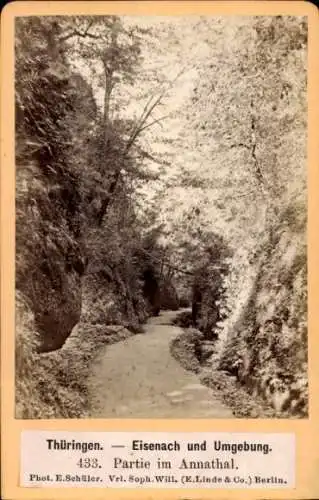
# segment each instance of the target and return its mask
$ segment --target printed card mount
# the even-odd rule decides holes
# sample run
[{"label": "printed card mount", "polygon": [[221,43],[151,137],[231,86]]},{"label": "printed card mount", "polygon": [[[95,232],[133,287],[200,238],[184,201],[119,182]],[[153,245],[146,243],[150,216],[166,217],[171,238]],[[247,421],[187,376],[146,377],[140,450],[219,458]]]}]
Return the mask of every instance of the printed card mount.
[{"label": "printed card mount", "polygon": [[6,499],[97,498],[132,499],[315,498],[319,495],[318,464],[319,375],[317,327],[319,323],[317,310],[319,255],[316,215],[319,211],[316,131],[318,127],[318,11],[310,2],[42,2],[9,3],[2,14],[2,181],[1,186],[2,379],[2,497]]}]

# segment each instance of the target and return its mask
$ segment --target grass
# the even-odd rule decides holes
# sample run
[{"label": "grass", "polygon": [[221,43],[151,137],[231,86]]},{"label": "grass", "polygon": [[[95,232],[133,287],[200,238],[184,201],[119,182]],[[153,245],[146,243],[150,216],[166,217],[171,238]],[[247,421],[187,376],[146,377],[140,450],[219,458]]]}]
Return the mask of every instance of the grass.
[{"label": "grass", "polygon": [[77,325],[62,349],[46,354],[37,354],[36,350],[38,334],[35,327],[33,314],[21,295],[17,293],[16,311],[16,418],[24,419],[59,418],[82,418],[89,417],[89,395],[87,389],[87,382],[91,369],[91,365],[97,355],[104,346],[115,342],[132,334],[128,329],[119,326],[95,325],[82,321]]}]

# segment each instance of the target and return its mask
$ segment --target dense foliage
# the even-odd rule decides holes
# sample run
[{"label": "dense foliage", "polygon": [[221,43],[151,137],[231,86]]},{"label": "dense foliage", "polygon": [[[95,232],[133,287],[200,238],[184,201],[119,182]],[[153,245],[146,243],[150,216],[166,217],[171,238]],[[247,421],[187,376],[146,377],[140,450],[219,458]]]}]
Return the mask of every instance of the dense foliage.
[{"label": "dense foliage", "polygon": [[[306,112],[307,24],[305,19],[287,16],[195,19],[188,26],[189,40],[179,44],[189,50],[183,60],[190,64],[193,57],[193,85],[184,91],[184,106],[177,111],[180,127],[174,130],[175,169],[163,179],[163,186],[156,186],[155,203],[163,199],[164,240],[177,267],[183,266],[190,274],[183,276],[183,289],[193,287],[193,325],[201,329],[209,338],[216,338],[216,352],[210,361],[213,367],[221,368],[236,376],[251,392],[260,394],[280,411],[284,409],[299,415],[307,413],[307,335],[306,220],[307,208],[306,185]],[[222,237],[229,252],[227,256],[208,258],[206,248],[218,241]],[[185,31],[184,24],[176,26],[175,35]],[[196,37],[197,43],[194,49],[187,44]]]},{"label": "dense foliage", "polygon": [[[152,256],[158,252],[156,239],[149,245],[149,235],[143,233],[136,216],[132,199],[135,181],[148,182],[142,159],[137,159],[134,149],[142,127],[146,126],[147,116],[142,116],[139,122],[112,116],[112,94],[121,83],[132,85],[140,56],[138,29],[127,32],[119,18],[18,18],[16,25],[16,88],[17,252],[16,280],[17,292],[17,397],[20,415],[29,417],[41,415],[41,406],[30,408],[25,394],[32,389],[39,395],[35,399],[43,398],[43,412],[52,415],[54,402],[46,402],[45,374],[50,368],[50,363],[64,365],[63,353],[40,358],[35,351],[48,352],[61,348],[77,323],[81,322],[77,335],[83,335],[83,357],[86,343],[93,349],[95,343],[86,338],[93,324],[96,329],[102,325],[107,338],[108,330],[104,327],[112,323],[125,325],[133,331],[139,331],[140,325],[153,310],[160,308],[160,261]],[[75,55],[91,64],[102,65],[99,84],[104,92],[104,108],[97,105],[92,86],[71,63]],[[67,404],[67,388],[56,402],[63,415],[78,416],[82,411],[73,407],[75,386],[70,391],[71,404]],[[39,383],[28,386],[28,377],[34,378],[37,371]],[[63,403],[70,409],[63,409]]]}]

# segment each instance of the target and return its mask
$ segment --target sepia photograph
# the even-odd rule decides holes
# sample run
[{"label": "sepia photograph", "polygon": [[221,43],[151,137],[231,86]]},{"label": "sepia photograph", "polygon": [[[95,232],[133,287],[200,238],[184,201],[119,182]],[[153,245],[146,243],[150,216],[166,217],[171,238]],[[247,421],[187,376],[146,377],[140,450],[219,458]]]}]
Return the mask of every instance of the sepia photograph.
[{"label": "sepia photograph", "polygon": [[15,419],[178,419],[308,419],[307,234],[307,17],[280,15],[175,16],[54,15],[15,17],[15,208],[16,212],[15,289]]}]

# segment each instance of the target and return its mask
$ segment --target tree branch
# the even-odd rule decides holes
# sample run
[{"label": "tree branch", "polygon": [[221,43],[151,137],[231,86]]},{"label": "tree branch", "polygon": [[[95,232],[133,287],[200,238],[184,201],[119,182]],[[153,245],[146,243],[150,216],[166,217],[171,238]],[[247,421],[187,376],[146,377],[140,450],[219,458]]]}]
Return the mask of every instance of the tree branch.
[{"label": "tree branch", "polygon": [[127,153],[134,143],[137,138],[143,130],[156,123],[161,119],[153,121],[152,124],[146,125],[145,124],[147,120],[153,111],[160,103],[163,98],[167,92],[173,85],[176,81],[184,72],[184,67],[176,76],[171,82],[169,82],[168,86],[162,90],[162,91],[152,104],[153,97],[155,96],[151,96],[151,97],[145,105],[141,115],[137,122],[136,126],[135,126],[127,143],[125,153]]},{"label": "tree branch", "polygon": [[249,146],[243,143],[237,143],[239,144],[234,144],[230,145],[230,148],[241,147],[243,147],[249,150],[251,150],[251,146]]},{"label": "tree branch", "polygon": [[170,114],[166,115],[163,115],[165,116],[159,118],[148,124],[142,127],[139,132],[140,133],[150,127],[162,121],[170,116]]},{"label": "tree branch", "polygon": [[[260,187],[264,187],[264,180],[262,172],[256,155],[256,136],[255,138],[256,121],[254,116],[252,112],[251,119],[252,140],[251,143],[251,152],[255,167],[255,171],[257,179],[259,183]],[[251,107],[253,110],[253,100],[251,100]]]},{"label": "tree branch", "polygon": [[71,38],[75,36],[79,36],[79,37],[83,38],[87,37],[95,39],[99,39],[100,37],[99,35],[95,35],[91,33],[89,33],[89,29],[90,29],[93,23],[93,21],[90,21],[87,27],[84,32],[79,31],[78,29],[74,28],[74,30],[68,34],[64,36],[59,38],[59,41],[62,42],[66,41],[66,40]]},{"label": "tree branch", "polygon": [[[140,249],[143,253],[164,266],[166,266],[170,268],[170,269],[186,275],[194,276],[196,274],[193,272],[184,270],[178,267],[173,265],[163,257],[162,258],[158,258],[153,255],[147,251],[143,249]],[[210,266],[210,269],[219,270],[225,269],[224,268],[224,266]]]},{"label": "tree branch", "polygon": [[160,95],[156,98],[154,102],[152,104],[153,96],[151,98],[145,106],[140,118],[137,123],[127,143],[125,150],[126,155],[134,143],[135,141],[142,131],[145,123],[152,112],[159,103],[160,103],[166,92],[166,90],[163,90]]},{"label": "tree branch", "polygon": [[145,158],[150,160],[160,165],[170,166],[171,164],[170,162],[156,158],[152,155],[141,148],[135,144],[134,146],[140,154],[142,158]]}]

